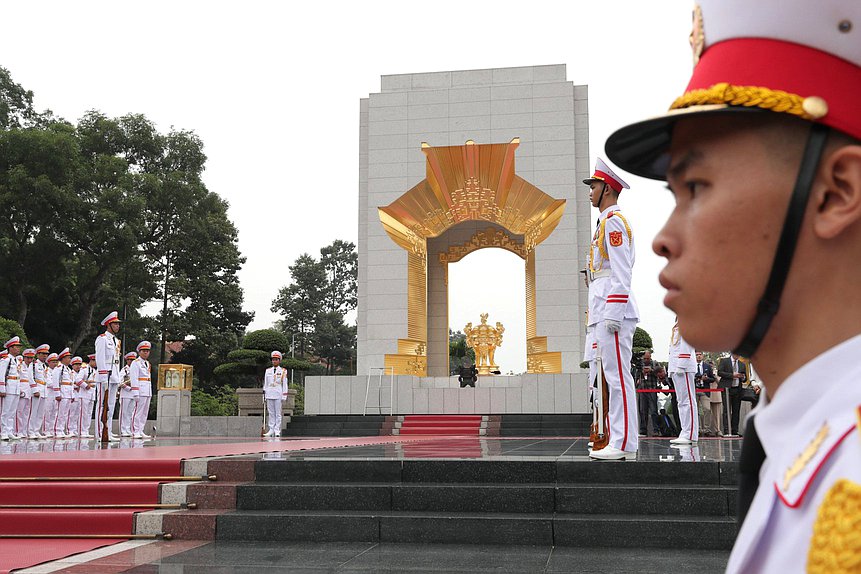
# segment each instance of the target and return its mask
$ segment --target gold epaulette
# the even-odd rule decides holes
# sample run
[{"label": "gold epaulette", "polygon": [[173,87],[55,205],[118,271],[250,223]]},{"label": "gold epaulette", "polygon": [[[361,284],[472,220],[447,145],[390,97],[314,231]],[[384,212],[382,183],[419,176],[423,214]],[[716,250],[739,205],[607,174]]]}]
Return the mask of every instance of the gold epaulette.
[{"label": "gold epaulette", "polygon": [[617,217],[622,221],[627,233],[630,244],[632,241],[632,231],[626,219],[622,216],[621,212],[617,211],[608,213],[607,217],[600,222],[597,241],[600,255],[605,259],[610,259],[605,246],[605,231],[606,221],[612,217]]}]

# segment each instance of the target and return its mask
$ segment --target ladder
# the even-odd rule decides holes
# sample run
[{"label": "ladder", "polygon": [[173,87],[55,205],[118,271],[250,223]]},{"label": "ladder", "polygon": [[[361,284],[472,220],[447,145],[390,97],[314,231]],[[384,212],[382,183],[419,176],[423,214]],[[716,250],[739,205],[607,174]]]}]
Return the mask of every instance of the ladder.
[{"label": "ladder", "polygon": [[378,414],[382,415],[382,392],[385,387],[383,384],[383,376],[389,374],[389,383],[388,388],[390,392],[390,400],[389,404],[390,410],[389,414],[393,416],[393,399],[394,377],[394,366],[389,367],[373,367],[369,369],[367,378],[366,391],[363,412],[363,416],[367,414],[368,407],[368,400],[370,392],[372,376],[377,378],[378,407]]}]

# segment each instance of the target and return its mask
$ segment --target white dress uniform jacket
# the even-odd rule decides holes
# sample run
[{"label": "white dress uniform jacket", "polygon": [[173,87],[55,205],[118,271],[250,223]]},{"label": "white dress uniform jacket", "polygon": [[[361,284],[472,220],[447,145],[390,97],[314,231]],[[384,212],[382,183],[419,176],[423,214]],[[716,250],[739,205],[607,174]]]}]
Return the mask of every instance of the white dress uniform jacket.
[{"label": "white dress uniform jacket", "polygon": [[54,387],[55,391],[59,391],[58,395],[65,399],[70,399],[74,397],[73,384],[73,379],[74,371],[69,367],[61,364],[55,369],[54,376]]},{"label": "white dress uniform jacket", "polygon": [[599,223],[591,243],[589,267],[590,278],[589,295],[589,325],[595,325],[607,319],[621,321],[625,319],[639,320],[638,308],[631,290],[632,269],[635,259],[635,254],[631,229],[616,204],[601,212]]},{"label": "white dress uniform jacket", "polygon": [[287,370],[279,366],[280,367],[271,367],[266,370],[264,381],[264,393],[265,399],[285,399],[287,396],[289,381],[287,375]]},{"label": "white dress uniform jacket", "polygon": [[696,357],[694,348],[682,338],[678,330],[678,325],[674,325],[672,331],[669,350],[668,372],[671,373],[683,372],[688,373],[696,373],[697,369]]},{"label": "white dress uniform jacket", "polygon": [[861,378],[861,334],[836,346],[814,359],[787,378],[770,400],[760,399],[758,408],[751,412],[766,456],[759,475],[759,487],[734,546],[727,569],[728,573],[817,572],[845,571],[831,561],[843,553],[857,559],[861,553],[861,540],[852,526],[861,520],[861,387],[858,383]]},{"label": "white dress uniform jacket", "polygon": [[10,355],[0,361],[0,392],[6,393],[9,396],[18,394],[19,390],[19,381],[18,362],[16,358]]},{"label": "white dress uniform jacket", "polygon": [[34,381],[36,385],[34,392],[39,392],[41,398],[46,397],[48,385],[48,366],[38,359],[33,362],[33,371]]},{"label": "white dress uniform jacket", "polygon": [[36,384],[34,378],[33,363],[26,365],[23,361],[23,356],[19,362],[19,393],[21,398],[30,399],[36,387]]},{"label": "white dress uniform jacket", "polygon": [[97,379],[98,383],[109,381],[113,384],[119,384],[121,380],[119,372],[120,368],[120,357],[119,342],[113,334],[106,331],[97,337],[95,344],[96,349]]},{"label": "white dress uniform jacket", "polygon": [[152,397],[152,394],[150,363],[148,361],[138,357],[133,362],[129,369],[129,373],[135,397],[136,396]]},{"label": "white dress uniform jacket", "polygon": [[119,375],[120,375],[119,379],[121,383],[128,377],[129,385],[121,384],[119,388],[120,390],[120,399],[132,399],[138,395],[138,389],[134,379],[130,376],[130,366],[124,365],[120,370]]}]

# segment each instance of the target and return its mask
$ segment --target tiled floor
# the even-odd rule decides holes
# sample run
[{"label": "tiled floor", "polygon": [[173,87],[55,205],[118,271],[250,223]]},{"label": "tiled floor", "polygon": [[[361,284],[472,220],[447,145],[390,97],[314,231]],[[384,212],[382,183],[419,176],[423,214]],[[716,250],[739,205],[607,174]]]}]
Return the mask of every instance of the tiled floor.
[{"label": "tiled floor", "polygon": [[[708,550],[698,551],[655,548],[650,550],[453,545],[422,544],[316,543],[260,543],[216,542],[177,552],[178,543],[154,545],[146,556],[141,550],[106,557],[94,562],[68,567],[54,572],[105,574],[120,572],[139,574],[271,574],[286,572],[407,572],[414,573],[469,572],[551,573],[561,572],[610,573],[635,572],[639,573],[694,572],[705,574],[723,572],[729,552]],[[158,547],[165,550],[161,557],[156,556]]]}]

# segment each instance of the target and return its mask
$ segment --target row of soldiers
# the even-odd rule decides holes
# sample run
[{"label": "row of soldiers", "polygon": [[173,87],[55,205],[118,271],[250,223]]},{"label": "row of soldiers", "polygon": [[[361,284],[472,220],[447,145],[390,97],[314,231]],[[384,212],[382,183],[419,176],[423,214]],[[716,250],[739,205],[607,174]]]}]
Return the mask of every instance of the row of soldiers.
[{"label": "row of soldiers", "polygon": [[[50,353],[50,346],[45,344],[22,351],[22,343],[19,337],[13,337],[6,342],[0,356],[0,440],[68,438],[94,438],[90,431],[96,404],[96,437],[101,437],[102,401],[107,398],[106,420],[112,420],[117,397],[120,402],[119,424],[121,437],[150,438],[144,431],[152,395],[149,355],[152,346],[147,340],[137,344],[137,351],[125,354],[125,366],[115,370],[115,376],[110,378],[111,366],[118,363],[119,346],[114,336],[119,324],[115,311],[101,322],[107,329],[96,341],[96,353],[88,355],[86,365],[81,357],[73,356],[68,347],[57,353]],[[109,358],[104,339],[108,336],[113,338]],[[117,437],[108,431],[108,440],[117,441]]]}]

